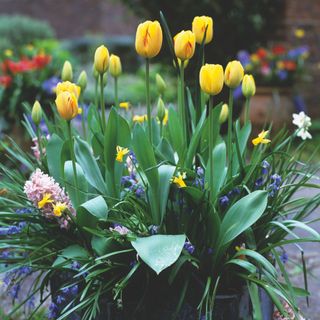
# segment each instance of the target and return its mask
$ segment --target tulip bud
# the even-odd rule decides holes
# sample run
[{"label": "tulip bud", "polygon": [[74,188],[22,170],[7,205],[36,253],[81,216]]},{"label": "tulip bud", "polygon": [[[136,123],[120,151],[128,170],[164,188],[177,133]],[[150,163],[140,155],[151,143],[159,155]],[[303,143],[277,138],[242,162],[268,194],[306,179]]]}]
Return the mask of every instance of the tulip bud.
[{"label": "tulip bud", "polygon": [[108,79],[108,75],[106,72],[103,76],[103,86],[106,87]]},{"label": "tulip bud", "polygon": [[99,74],[102,74],[106,72],[108,68],[109,64],[109,54],[108,50],[105,46],[101,45],[96,49],[94,57],[94,67]]},{"label": "tulip bud", "polygon": [[120,57],[116,55],[112,54],[111,54],[110,58],[110,62],[109,69],[110,73],[113,77],[117,77],[121,75],[122,71],[122,67]]},{"label": "tulip bud", "polygon": [[242,91],[243,95],[247,98],[249,98],[255,95],[256,90],[255,81],[252,75],[244,75],[243,81],[242,84]]},{"label": "tulip bud", "polygon": [[156,76],[156,82],[157,90],[159,95],[163,95],[165,91],[167,86],[166,85],[165,81],[164,80],[161,76],[161,75],[157,73]]},{"label": "tulip bud", "polygon": [[74,94],[67,91],[62,91],[64,92],[59,93],[55,101],[57,108],[58,112],[62,118],[68,121],[72,120],[72,119],[78,115],[78,102],[76,97]]},{"label": "tulip bud", "polygon": [[204,38],[205,30],[206,32],[206,37],[204,41],[205,44],[210,43],[213,37],[213,21],[211,17],[205,16],[196,16],[193,21],[192,24],[192,30],[195,35],[196,39],[196,42],[201,45]]},{"label": "tulip bud", "polygon": [[38,126],[40,124],[42,117],[42,109],[40,104],[39,101],[36,100],[33,105],[33,106],[31,114],[32,119],[35,125]]},{"label": "tulip bud", "polygon": [[228,63],[225,70],[225,83],[228,87],[233,88],[235,88],[240,85],[244,75],[244,70],[240,62],[236,60],[235,60]]},{"label": "tulip bud", "polygon": [[148,20],[143,23],[139,24],[138,29],[137,27],[135,42],[135,46],[137,53],[143,57],[148,58],[152,58],[156,56],[160,52],[162,45],[163,38],[162,31],[159,21],[150,21]]},{"label": "tulip bud", "polygon": [[87,86],[87,74],[85,70],[83,70],[80,74],[78,78],[78,79],[77,83],[79,87],[80,87],[82,92],[84,92]]},{"label": "tulip bud", "polygon": [[92,74],[95,79],[98,79],[99,78],[99,74],[97,70],[96,71],[95,66],[93,66],[92,70]]},{"label": "tulip bud", "polygon": [[225,122],[227,120],[229,112],[229,109],[227,104],[223,104],[221,110],[219,118],[219,123],[221,124]]},{"label": "tulip bud", "polygon": [[157,116],[160,122],[163,122],[164,116],[165,118],[166,111],[165,106],[163,100],[159,97],[157,105]]},{"label": "tulip bud", "polygon": [[212,95],[216,95],[220,93],[223,87],[224,79],[223,69],[221,65],[217,64],[206,64],[200,68],[199,79],[201,89],[206,93]]},{"label": "tulip bud", "polygon": [[73,74],[72,67],[71,63],[67,60],[66,62],[65,60],[62,70],[61,77],[62,81],[72,81],[73,77]]},{"label": "tulip bud", "polygon": [[195,47],[195,37],[194,33],[189,30],[187,31],[182,31],[175,36],[174,39],[174,50],[177,57],[183,61],[190,59],[194,55]]}]

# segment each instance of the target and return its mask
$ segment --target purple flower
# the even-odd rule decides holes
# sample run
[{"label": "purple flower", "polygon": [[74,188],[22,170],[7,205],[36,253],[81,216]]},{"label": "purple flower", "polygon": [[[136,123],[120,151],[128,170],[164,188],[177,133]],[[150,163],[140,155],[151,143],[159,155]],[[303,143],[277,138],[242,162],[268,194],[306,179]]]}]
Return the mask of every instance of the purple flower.
[{"label": "purple flower", "polygon": [[58,315],[58,308],[56,304],[52,302],[51,303],[49,306],[48,319],[55,319]]},{"label": "purple flower", "polygon": [[12,298],[13,299],[17,299],[21,288],[20,285],[21,284],[17,284],[13,285],[10,291],[10,295]]},{"label": "purple flower", "polygon": [[78,294],[78,285],[73,285],[70,290],[71,294],[74,296]]},{"label": "purple flower", "polygon": [[5,259],[9,258],[11,254],[12,253],[8,250],[4,250],[2,253],[1,251],[0,258]]},{"label": "purple flower", "polygon": [[264,181],[263,177],[259,177],[255,182],[255,189],[257,189],[261,187],[264,183]]},{"label": "purple flower", "polygon": [[131,149],[129,152],[129,156],[133,164],[136,165],[137,163],[137,159],[135,154]]},{"label": "purple flower", "polygon": [[54,95],[54,90],[59,82],[61,81],[58,77],[54,76],[46,80],[42,83],[42,88],[46,93],[50,95]]},{"label": "purple flower", "polygon": [[294,103],[297,113],[299,113],[303,111],[304,112],[308,111],[307,110],[305,102],[302,96],[300,95],[295,95],[293,99]]},{"label": "purple flower", "polygon": [[282,81],[286,80],[288,77],[288,72],[285,70],[278,70],[277,73],[278,78]]},{"label": "purple flower", "polygon": [[64,294],[68,294],[70,290],[70,288],[68,287],[64,288],[62,290],[63,295]]},{"label": "purple flower", "polygon": [[210,255],[214,252],[213,248],[208,248],[207,251],[208,255]]},{"label": "purple flower", "polygon": [[193,255],[192,254],[194,253],[195,249],[195,247],[190,243],[192,242],[186,241],[184,245],[184,249],[189,252],[189,254]]},{"label": "purple flower", "polygon": [[159,230],[159,226],[153,225],[152,224],[149,228],[149,231],[151,235],[153,235],[158,234]]},{"label": "purple flower", "polygon": [[194,183],[196,186],[201,188],[202,190],[204,186],[204,169],[201,167],[197,167],[196,171],[196,175],[197,175],[195,179]]},{"label": "purple flower", "polygon": [[237,100],[242,97],[242,89],[241,84],[240,86],[236,87],[233,92],[233,96],[235,100]]},{"label": "purple flower", "polygon": [[230,191],[227,196],[230,198],[232,198],[232,197],[240,195],[241,191],[239,187],[236,187]]},{"label": "purple flower", "polygon": [[223,196],[219,198],[219,203],[221,207],[227,207],[230,201],[231,200],[227,197],[229,196]]},{"label": "purple flower", "polygon": [[260,172],[264,175],[268,174],[270,167],[270,163],[269,165],[268,161],[265,160],[263,161],[261,167],[262,165],[262,169],[261,171],[263,172]]},{"label": "purple flower", "polygon": [[249,64],[250,64],[250,56],[249,52],[245,50],[242,50],[237,53],[237,58],[241,63],[244,67]]},{"label": "purple flower", "polygon": [[79,262],[75,261],[74,260],[71,264],[71,268],[72,270],[76,270],[80,269],[81,266]]},{"label": "purple flower", "polygon": [[272,183],[268,186],[269,194],[270,197],[274,197],[277,192],[279,191],[281,184],[282,180],[281,176],[277,174],[273,174],[270,178],[271,178]]},{"label": "purple flower", "polygon": [[57,304],[62,304],[65,300],[65,299],[62,295],[58,295],[56,299]]},{"label": "purple flower", "polygon": [[306,46],[301,46],[297,48],[292,49],[288,52],[287,56],[290,58],[295,59],[302,55],[306,53],[308,53],[309,49],[309,47],[305,45]]},{"label": "purple flower", "polygon": [[288,256],[286,252],[287,251],[283,251],[281,255],[280,254],[280,259],[283,264],[285,264],[288,260]]}]

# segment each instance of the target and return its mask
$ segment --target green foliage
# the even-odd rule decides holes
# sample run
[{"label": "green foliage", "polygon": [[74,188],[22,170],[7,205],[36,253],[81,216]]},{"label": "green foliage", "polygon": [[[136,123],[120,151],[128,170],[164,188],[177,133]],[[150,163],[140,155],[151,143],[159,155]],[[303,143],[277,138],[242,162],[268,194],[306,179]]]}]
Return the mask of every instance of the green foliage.
[{"label": "green foliage", "polygon": [[0,52],[6,49],[19,50],[22,46],[30,44],[34,44],[36,40],[52,38],[54,37],[54,31],[47,22],[30,18],[26,16],[16,15],[0,15],[0,36],[1,40],[0,45]]}]

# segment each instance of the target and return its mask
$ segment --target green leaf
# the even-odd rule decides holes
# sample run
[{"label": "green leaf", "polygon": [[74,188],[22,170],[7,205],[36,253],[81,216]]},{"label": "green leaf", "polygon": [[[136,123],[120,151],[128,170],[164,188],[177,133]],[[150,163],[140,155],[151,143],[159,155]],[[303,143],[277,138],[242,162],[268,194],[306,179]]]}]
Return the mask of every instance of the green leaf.
[{"label": "green leaf", "polygon": [[95,188],[100,192],[104,194],[107,194],[106,186],[97,163],[93,155],[90,147],[87,142],[76,136],[75,141],[75,152],[77,161],[82,168],[88,182]]},{"label": "green leaf", "polygon": [[96,228],[96,224],[100,221],[106,221],[106,220],[108,216],[108,207],[103,197],[99,196],[90,200],[89,200],[81,205],[77,210],[77,223],[81,226],[83,226],[91,228]]},{"label": "green leaf", "polygon": [[[65,185],[66,187],[67,192],[71,200],[73,207],[76,208],[81,204],[87,201],[88,185],[88,184],[83,171],[81,167],[78,163],[76,163],[76,167],[78,187],[78,190],[75,189],[74,173],[73,171],[72,160],[71,162],[70,160],[65,162],[64,169],[64,175],[66,183]],[[77,198],[77,194],[78,192],[78,196]],[[77,204],[77,200],[78,198],[78,202]]]},{"label": "green leaf", "polygon": [[61,161],[61,153],[63,148],[64,142],[58,135],[54,133],[51,137],[46,147],[46,152],[48,165],[48,169],[50,174],[58,183],[62,183],[63,181],[63,165]]},{"label": "green leaf", "polygon": [[60,256],[61,256],[67,259],[77,260],[78,259],[85,259],[89,257],[89,254],[86,249],[78,245],[71,245],[61,251]]},{"label": "green leaf", "polygon": [[159,196],[160,202],[160,206],[161,224],[162,222],[166,212],[168,197],[171,183],[171,179],[173,175],[175,170],[174,166],[167,165],[163,165],[158,168],[160,180]]},{"label": "green leaf", "polygon": [[222,221],[221,226],[218,243],[222,246],[230,242],[243,232],[253,224],[261,217],[265,210],[267,205],[268,193],[265,191],[255,191],[244,197],[235,203],[227,212],[224,217]]},{"label": "green leaf", "polygon": [[173,164],[175,164],[174,151],[172,147],[166,138],[162,138],[156,149],[157,157],[159,157],[164,161],[168,161]]},{"label": "green leaf", "polygon": [[170,266],[176,262],[179,257],[181,253],[186,239],[186,235],[155,235],[148,237],[142,238],[138,238],[134,241],[131,242],[132,245],[137,252],[140,258],[152,269],[158,274],[162,271]]},{"label": "green leaf", "polygon": [[173,107],[169,107],[169,119],[168,124],[169,140],[175,151],[178,153],[179,159],[183,158],[184,145],[183,144],[183,133],[179,117]]},{"label": "green leaf", "polygon": [[116,247],[115,239],[103,237],[93,236],[91,242],[92,247],[94,251],[99,255],[97,256],[102,256],[110,252],[116,251],[115,249],[119,250],[117,249],[120,249]]},{"label": "green leaf", "polygon": [[264,319],[263,318],[262,314],[260,301],[259,292],[258,286],[254,283],[247,281],[247,285],[249,292],[253,309],[253,319],[260,320]]}]

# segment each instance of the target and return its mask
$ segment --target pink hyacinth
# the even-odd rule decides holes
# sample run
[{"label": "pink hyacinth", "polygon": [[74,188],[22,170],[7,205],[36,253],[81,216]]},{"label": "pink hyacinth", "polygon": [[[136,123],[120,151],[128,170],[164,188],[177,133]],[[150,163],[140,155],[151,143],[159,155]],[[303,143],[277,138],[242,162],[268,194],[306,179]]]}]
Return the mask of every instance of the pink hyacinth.
[{"label": "pink hyacinth", "polygon": [[61,188],[59,184],[55,182],[54,178],[44,173],[38,168],[32,174],[29,180],[25,182],[24,191],[28,198],[33,204],[37,209],[39,203],[46,195],[50,195],[51,202],[45,204],[40,210],[46,218],[51,219],[56,219],[62,228],[68,228],[68,222],[70,219],[67,215],[63,214],[59,217],[53,214],[53,204],[64,203],[73,216],[76,213],[71,203],[70,199],[63,188]]},{"label": "pink hyacinth", "polygon": [[[40,160],[40,151],[39,147],[38,138],[36,137],[35,136],[32,140],[34,144],[35,145],[31,146],[31,151],[32,149],[33,153],[37,160]],[[42,154],[45,155],[46,153],[46,149],[44,148],[42,148]],[[50,135],[48,134],[46,137],[47,141],[48,140],[50,139]],[[42,138],[41,139],[42,141]]]}]

